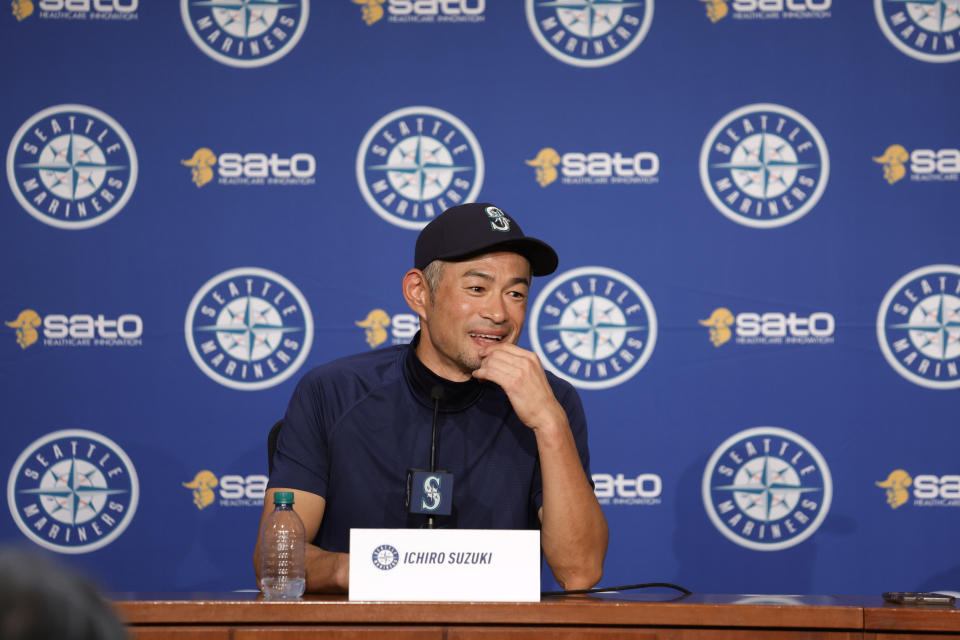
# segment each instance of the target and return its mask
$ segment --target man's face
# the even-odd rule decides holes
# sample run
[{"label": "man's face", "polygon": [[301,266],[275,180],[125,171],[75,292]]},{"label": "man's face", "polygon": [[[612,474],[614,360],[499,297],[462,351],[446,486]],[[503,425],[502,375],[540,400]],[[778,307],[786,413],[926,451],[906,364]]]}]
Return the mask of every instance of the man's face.
[{"label": "man's face", "polygon": [[417,353],[424,364],[439,375],[450,380],[461,381],[469,379],[473,370],[479,368],[481,362],[480,351],[486,346],[498,343],[516,343],[523,327],[531,277],[529,261],[521,255],[510,252],[494,252],[466,261],[445,263],[440,280],[425,311],[421,325],[422,334]]}]

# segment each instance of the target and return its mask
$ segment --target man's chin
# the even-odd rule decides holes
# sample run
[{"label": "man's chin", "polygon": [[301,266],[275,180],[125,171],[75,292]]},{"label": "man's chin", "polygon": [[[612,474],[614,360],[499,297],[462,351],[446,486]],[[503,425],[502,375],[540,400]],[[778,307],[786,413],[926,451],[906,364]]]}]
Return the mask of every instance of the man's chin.
[{"label": "man's chin", "polygon": [[481,367],[483,359],[478,353],[466,354],[468,353],[458,353],[457,363],[464,373],[470,374]]}]

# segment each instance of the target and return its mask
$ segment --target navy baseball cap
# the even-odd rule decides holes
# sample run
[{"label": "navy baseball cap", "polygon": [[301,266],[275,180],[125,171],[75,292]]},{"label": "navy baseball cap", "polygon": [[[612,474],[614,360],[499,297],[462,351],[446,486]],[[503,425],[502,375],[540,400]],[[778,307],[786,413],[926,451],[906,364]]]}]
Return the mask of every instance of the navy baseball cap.
[{"label": "navy baseball cap", "polygon": [[467,203],[448,208],[422,229],[417,239],[414,260],[415,268],[422,269],[435,260],[455,261],[468,259],[479,254],[497,251],[510,251],[528,258],[533,276],[543,276],[552,273],[558,266],[558,257],[554,249],[541,240],[524,235],[517,222],[498,207],[490,203]]}]

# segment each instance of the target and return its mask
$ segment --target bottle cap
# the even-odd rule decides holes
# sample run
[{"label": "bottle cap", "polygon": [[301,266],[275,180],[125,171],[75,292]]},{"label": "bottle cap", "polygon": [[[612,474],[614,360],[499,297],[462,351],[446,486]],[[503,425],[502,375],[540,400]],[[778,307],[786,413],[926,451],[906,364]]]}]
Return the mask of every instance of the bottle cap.
[{"label": "bottle cap", "polygon": [[294,504],[294,496],[293,492],[276,492],[274,495],[274,504]]}]

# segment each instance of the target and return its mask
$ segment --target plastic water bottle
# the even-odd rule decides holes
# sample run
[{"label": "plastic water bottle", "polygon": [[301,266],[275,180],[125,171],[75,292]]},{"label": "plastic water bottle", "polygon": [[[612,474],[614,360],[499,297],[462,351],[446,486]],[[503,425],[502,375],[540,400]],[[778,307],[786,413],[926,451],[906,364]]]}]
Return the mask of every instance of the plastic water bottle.
[{"label": "plastic water bottle", "polygon": [[305,533],[302,521],[293,509],[294,497],[293,492],[275,492],[274,497],[274,510],[265,521],[261,537],[261,560],[260,589],[267,598],[278,598],[287,599],[300,597],[305,589]]}]

